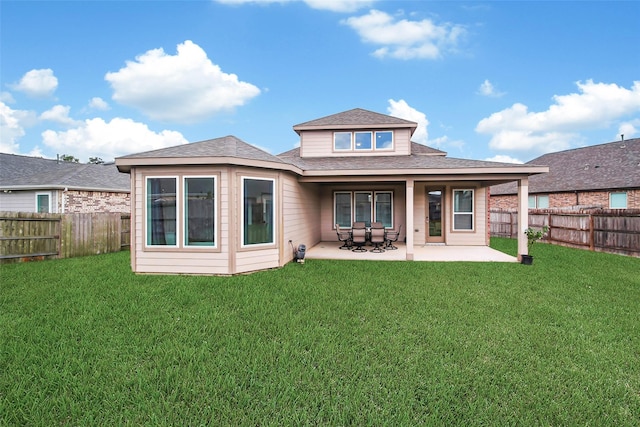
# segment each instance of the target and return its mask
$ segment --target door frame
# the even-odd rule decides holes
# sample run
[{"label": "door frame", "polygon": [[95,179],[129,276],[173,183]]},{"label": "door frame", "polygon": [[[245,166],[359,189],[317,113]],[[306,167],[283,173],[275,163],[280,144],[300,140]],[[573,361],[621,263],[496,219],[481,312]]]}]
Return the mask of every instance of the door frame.
[{"label": "door frame", "polygon": [[[425,241],[427,244],[432,243],[445,243],[445,222],[447,217],[446,202],[446,186],[426,186],[425,189]],[[431,220],[430,215],[430,207],[429,192],[440,191],[440,219],[441,231],[440,236],[430,236],[430,224]]]}]

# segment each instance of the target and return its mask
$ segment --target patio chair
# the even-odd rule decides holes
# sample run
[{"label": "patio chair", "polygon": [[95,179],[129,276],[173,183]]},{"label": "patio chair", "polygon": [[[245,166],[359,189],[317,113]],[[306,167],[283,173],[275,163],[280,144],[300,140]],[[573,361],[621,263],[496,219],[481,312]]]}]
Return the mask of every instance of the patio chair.
[{"label": "patio chair", "polygon": [[381,247],[386,243],[385,230],[384,225],[380,222],[372,222],[371,227],[371,242],[374,246],[371,252],[381,253],[386,251]]},{"label": "patio chair", "polygon": [[354,252],[366,252],[367,250],[363,246],[367,243],[365,222],[354,222],[352,230],[352,245],[356,247],[351,250]]},{"label": "patio chair", "polygon": [[338,224],[335,224],[336,231],[339,242],[343,242],[343,245],[338,248],[345,251],[345,249],[352,250],[352,239],[350,230],[345,228],[341,228]]},{"label": "patio chair", "polygon": [[386,239],[385,249],[390,250],[394,250],[398,249],[397,247],[392,244],[397,241],[400,235],[401,231],[402,225],[400,225],[397,231],[393,230],[387,230],[385,234],[385,241]]}]

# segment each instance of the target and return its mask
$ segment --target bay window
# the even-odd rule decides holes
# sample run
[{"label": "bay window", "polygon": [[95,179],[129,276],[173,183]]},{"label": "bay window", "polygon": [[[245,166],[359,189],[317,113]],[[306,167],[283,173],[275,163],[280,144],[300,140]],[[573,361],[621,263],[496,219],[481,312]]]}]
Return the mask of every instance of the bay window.
[{"label": "bay window", "polygon": [[155,177],[146,177],[145,193],[145,222],[146,232],[145,247],[197,248],[198,247],[213,248],[217,247],[217,223],[216,176],[157,176]]},{"label": "bay window", "polygon": [[187,246],[215,246],[216,211],[215,206],[215,190],[216,186],[214,177],[184,177],[184,212],[185,224],[184,228],[185,232],[184,244]]},{"label": "bay window", "polygon": [[242,177],[242,198],[243,202],[242,211],[243,220],[242,227],[242,245],[245,246],[261,244],[275,244],[274,226],[275,216],[274,193],[275,181],[271,179]]},{"label": "bay window", "polygon": [[177,218],[177,177],[148,177],[146,187],[146,237],[147,246],[176,246]]}]

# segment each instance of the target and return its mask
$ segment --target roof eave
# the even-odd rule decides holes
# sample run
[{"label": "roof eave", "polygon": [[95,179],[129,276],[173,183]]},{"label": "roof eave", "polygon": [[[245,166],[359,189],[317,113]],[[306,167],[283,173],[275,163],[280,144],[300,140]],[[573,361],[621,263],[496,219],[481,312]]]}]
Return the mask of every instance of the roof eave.
[{"label": "roof eave", "polygon": [[299,136],[302,131],[329,131],[342,130],[365,129],[390,129],[406,128],[411,129],[412,136],[417,128],[417,124],[411,123],[402,124],[394,123],[379,123],[377,124],[351,124],[329,125],[297,125],[293,127],[294,130]]},{"label": "roof eave", "polygon": [[272,169],[289,171],[298,174],[302,174],[302,170],[294,165],[287,163],[283,163],[234,157],[228,157],[173,157],[135,158],[129,157],[116,159],[116,164],[120,172],[129,173],[132,167],[159,166],[182,166],[231,165],[251,167]]}]

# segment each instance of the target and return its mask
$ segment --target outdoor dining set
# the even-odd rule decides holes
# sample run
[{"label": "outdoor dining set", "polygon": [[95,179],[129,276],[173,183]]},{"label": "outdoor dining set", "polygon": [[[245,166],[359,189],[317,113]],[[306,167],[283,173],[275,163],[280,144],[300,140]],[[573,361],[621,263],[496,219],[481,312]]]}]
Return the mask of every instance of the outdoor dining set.
[{"label": "outdoor dining set", "polygon": [[370,243],[373,247],[370,251],[380,253],[386,250],[394,250],[398,249],[394,244],[399,238],[402,226],[400,225],[398,230],[387,230],[381,222],[372,222],[370,227],[366,226],[365,222],[354,222],[352,228],[339,227],[339,223],[335,225],[338,240],[344,244],[338,248],[344,250],[350,250],[353,252],[367,252],[367,250],[363,247]]}]

